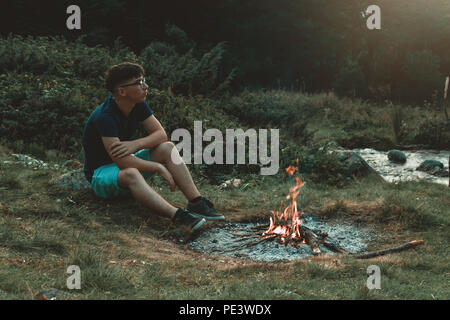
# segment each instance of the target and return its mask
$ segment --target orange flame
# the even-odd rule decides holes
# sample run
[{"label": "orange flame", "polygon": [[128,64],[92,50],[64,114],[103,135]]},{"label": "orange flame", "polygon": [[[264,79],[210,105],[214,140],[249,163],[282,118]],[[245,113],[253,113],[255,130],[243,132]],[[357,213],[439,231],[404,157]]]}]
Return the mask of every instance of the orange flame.
[{"label": "orange flame", "polygon": [[[281,242],[284,243],[288,240],[296,240],[305,242],[300,232],[300,226],[302,223],[301,216],[303,212],[298,212],[296,199],[300,192],[300,189],[304,186],[304,182],[299,177],[295,177],[296,181],[295,186],[289,189],[289,193],[286,197],[287,200],[291,200],[289,205],[281,212],[281,205],[279,211],[272,211],[273,216],[270,219],[270,223],[269,228],[261,235],[265,237],[276,235],[280,237]],[[297,160],[297,169],[291,165],[286,169],[287,173],[292,176],[298,168],[298,158]]]}]

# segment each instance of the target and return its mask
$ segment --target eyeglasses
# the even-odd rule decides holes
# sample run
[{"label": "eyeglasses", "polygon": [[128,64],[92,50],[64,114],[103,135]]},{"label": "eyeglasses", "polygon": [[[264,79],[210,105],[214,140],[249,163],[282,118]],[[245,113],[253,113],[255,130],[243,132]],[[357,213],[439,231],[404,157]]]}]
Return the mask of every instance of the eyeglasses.
[{"label": "eyeglasses", "polygon": [[136,85],[140,85],[143,89],[144,88],[147,86],[145,79],[146,78],[142,78],[133,83],[129,84],[121,85],[117,87],[124,87]]}]

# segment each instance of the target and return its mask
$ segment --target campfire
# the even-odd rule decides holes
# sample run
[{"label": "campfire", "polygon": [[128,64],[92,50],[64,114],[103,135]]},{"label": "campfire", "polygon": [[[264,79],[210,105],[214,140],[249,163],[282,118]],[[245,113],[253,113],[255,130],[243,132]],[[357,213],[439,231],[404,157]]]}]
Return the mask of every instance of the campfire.
[{"label": "campfire", "polygon": [[[278,237],[281,243],[287,243],[291,240],[306,243],[304,235],[301,234],[300,227],[302,223],[301,216],[303,212],[298,212],[296,199],[300,192],[300,189],[303,187],[304,183],[299,177],[295,177],[296,181],[296,185],[289,190],[289,193],[286,197],[287,200],[291,200],[289,205],[282,211],[280,206],[280,211],[272,211],[273,216],[270,219],[270,223],[269,228],[261,235],[264,237]],[[286,170],[287,173],[292,176],[296,169],[291,165]]]},{"label": "campfire", "polygon": [[[298,158],[297,161],[297,168],[291,165],[286,169],[287,175],[295,177],[295,185],[289,189],[289,193],[285,197],[289,204],[283,209],[283,201],[278,211],[273,211],[268,224],[235,224],[231,223],[217,228],[212,228],[207,234],[191,245],[198,250],[204,250],[211,253],[216,253],[238,257],[252,256],[254,260],[270,261],[287,260],[325,253],[337,253],[349,255],[357,259],[364,259],[401,251],[413,248],[424,243],[423,239],[411,241],[400,246],[377,251],[361,252],[365,247],[365,241],[369,235],[364,235],[365,240],[361,238],[361,233],[352,227],[351,231],[342,225],[338,224],[328,225],[324,222],[317,221],[311,216],[302,218],[304,212],[300,210],[297,204],[297,199],[305,182],[299,177],[294,175],[298,168]],[[327,231],[322,233],[323,228]],[[281,243],[282,248],[278,248]]]},{"label": "campfire", "polygon": [[[338,253],[348,253],[347,251],[327,239],[328,233],[317,230],[312,230],[303,225],[301,217],[305,212],[298,211],[296,198],[300,193],[301,188],[304,186],[304,182],[299,177],[295,176],[296,183],[294,187],[290,188],[289,193],[285,198],[290,201],[288,206],[282,211],[282,204],[279,211],[272,211],[272,215],[268,229],[262,233],[262,240],[272,239],[276,240],[280,243],[287,245],[290,243],[300,249],[300,244],[306,244],[310,246],[314,255],[321,253],[320,245]],[[415,240],[398,247],[374,252],[361,254],[354,257],[361,258],[367,258],[412,248],[423,243],[423,240]],[[297,168],[291,165],[285,171],[292,177],[298,168],[298,158],[297,160]]]},{"label": "campfire", "polygon": [[[321,252],[318,243],[319,240],[323,240],[328,234],[320,232],[316,234],[311,230],[302,225],[302,221],[301,216],[305,213],[298,210],[296,198],[300,193],[301,188],[305,185],[301,178],[295,176],[296,184],[289,189],[289,193],[285,198],[290,201],[289,205],[283,210],[281,210],[282,204],[280,206],[280,210],[276,211],[272,211],[272,217],[270,217],[270,221],[269,228],[264,232],[262,234],[263,239],[275,239],[286,246],[290,243],[298,248],[301,243],[310,245],[315,255]],[[291,165],[286,170],[288,175],[293,176],[296,170],[298,170],[298,158],[297,161],[297,168]],[[340,251],[336,246],[334,250],[340,252]]]}]

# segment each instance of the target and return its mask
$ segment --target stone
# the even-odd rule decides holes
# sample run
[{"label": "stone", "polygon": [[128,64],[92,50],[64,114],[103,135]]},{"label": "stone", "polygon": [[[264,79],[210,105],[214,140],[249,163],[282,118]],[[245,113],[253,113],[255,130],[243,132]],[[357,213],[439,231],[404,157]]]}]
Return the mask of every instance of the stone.
[{"label": "stone", "polygon": [[45,151],[46,156],[50,158],[54,158],[58,157],[59,151],[55,149],[52,149]]},{"label": "stone", "polygon": [[341,150],[339,151],[344,151],[346,150],[334,141],[330,141],[319,147],[320,152],[321,151],[325,150],[334,151]]},{"label": "stone", "polygon": [[83,189],[87,189],[91,187],[84,174],[83,169],[79,169],[67,173],[55,178],[50,181],[50,183],[63,190],[68,191],[74,191]]},{"label": "stone", "polygon": [[390,150],[387,155],[389,160],[395,163],[398,163],[402,164],[406,162],[407,161],[406,156],[404,153],[398,150]]},{"label": "stone", "polygon": [[339,172],[345,176],[366,176],[371,173],[375,174],[379,176],[379,175],[360,155],[355,152],[347,151],[340,151],[337,155],[338,159],[344,167],[343,172]]},{"label": "stone", "polygon": [[435,160],[424,160],[416,169],[417,171],[432,172],[437,169],[437,170],[445,168],[442,162]]},{"label": "stone", "polygon": [[220,185],[221,188],[236,187],[237,187],[241,184],[242,180],[240,179],[231,179],[226,181]]},{"label": "stone", "polygon": [[63,163],[62,167],[66,169],[73,170],[79,169],[83,167],[83,163],[82,165],[78,160],[68,160]]},{"label": "stone", "polygon": [[36,296],[35,299],[40,300],[67,300],[72,299],[74,298],[73,294],[60,290],[54,288],[50,288],[50,289],[40,291]]},{"label": "stone", "polygon": [[444,169],[444,166],[442,162],[435,160],[424,160],[416,169],[417,171],[421,171],[426,172],[432,175],[440,177],[448,177],[449,175],[449,171]]},{"label": "stone", "polygon": [[447,171],[447,170],[436,167],[434,167],[434,168],[430,173],[435,176],[442,177],[448,177],[449,175],[449,171]]}]

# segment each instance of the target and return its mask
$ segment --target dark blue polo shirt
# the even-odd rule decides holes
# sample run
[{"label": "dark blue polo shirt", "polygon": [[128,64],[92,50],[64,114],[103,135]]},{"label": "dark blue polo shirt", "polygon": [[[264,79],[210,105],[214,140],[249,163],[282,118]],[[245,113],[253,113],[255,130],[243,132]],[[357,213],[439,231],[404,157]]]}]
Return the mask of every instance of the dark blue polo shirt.
[{"label": "dark blue polo shirt", "polygon": [[118,107],[112,96],[108,96],[108,98],[92,112],[85,125],[83,132],[83,139],[82,141],[85,154],[84,173],[90,183],[95,169],[99,167],[113,162],[104,147],[101,137],[117,137],[122,141],[129,141],[134,139],[140,122],[146,119],[153,114],[147,103],[137,103],[130,113],[128,117],[125,117]]}]

